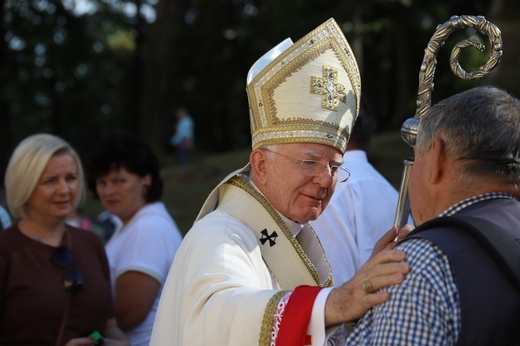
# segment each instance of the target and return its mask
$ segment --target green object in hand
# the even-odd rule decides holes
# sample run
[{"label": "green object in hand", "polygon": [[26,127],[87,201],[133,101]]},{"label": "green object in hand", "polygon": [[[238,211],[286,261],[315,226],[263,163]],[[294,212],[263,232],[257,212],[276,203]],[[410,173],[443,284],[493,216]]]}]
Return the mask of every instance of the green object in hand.
[{"label": "green object in hand", "polygon": [[105,346],[105,344],[102,336],[98,331],[94,331],[87,337],[94,339],[94,342],[95,346]]}]

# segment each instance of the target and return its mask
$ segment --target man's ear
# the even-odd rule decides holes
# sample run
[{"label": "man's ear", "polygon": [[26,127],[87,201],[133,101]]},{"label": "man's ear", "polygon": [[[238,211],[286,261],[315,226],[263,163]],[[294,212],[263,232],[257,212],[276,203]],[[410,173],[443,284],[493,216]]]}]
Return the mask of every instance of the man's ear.
[{"label": "man's ear", "polygon": [[446,173],[446,169],[447,159],[445,151],[445,145],[443,141],[439,138],[434,138],[432,142],[430,150],[431,150],[431,155],[430,157],[431,161],[430,166],[431,164],[431,174],[430,178],[432,183],[437,183],[443,178]]},{"label": "man's ear", "polygon": [[265,185],[267,178],[266,179],[267,167],[267,153],[265,150],[257,149],[250,154],[250,161],[251,167],[253,174],[253,182],[257,185]]}]

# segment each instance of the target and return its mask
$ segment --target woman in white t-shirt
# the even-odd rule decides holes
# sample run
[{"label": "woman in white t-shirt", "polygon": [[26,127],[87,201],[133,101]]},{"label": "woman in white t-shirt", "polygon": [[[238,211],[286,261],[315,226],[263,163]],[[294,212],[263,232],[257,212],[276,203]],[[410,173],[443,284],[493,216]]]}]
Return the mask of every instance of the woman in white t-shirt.
[{"label": "woman in white t-shirt", "polygon": [[103,138],[92,147],[86,162],[89,188],[101,202],[106,210],[116,218],[116,230],[105,246],[110,267],[116,318],[119,325],[129,339],[132,346],[148,345],[162,288],[177,249],[182,240],[182,236],[165,206],[161,201],[163,184],[159,171],[158,159],[145,143],[128,134],[115,134]]}]

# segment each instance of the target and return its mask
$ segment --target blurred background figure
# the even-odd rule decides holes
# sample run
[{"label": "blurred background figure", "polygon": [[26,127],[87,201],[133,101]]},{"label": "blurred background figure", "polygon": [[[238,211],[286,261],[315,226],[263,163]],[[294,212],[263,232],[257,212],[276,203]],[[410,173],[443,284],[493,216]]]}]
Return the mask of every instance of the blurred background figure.
[{"label": "blurred background figure", "polygon": [[7,210],[1,205],[0,206],[0,230],[5,229],[11,226],[12,223],[11,220],[10,216]]},{"label": "blurred background figure", "polygon": [[194,145],[194,123],[192,118],[189,114],[186,108],[181,107],[176,110],[176,122],[174,135],[170,139],[170,144],[175,147],[178,157],[178,161],[180,165],[186,165],[188,161],[188,153],[193,149]]},{"label": "blurred background figure", "polygon": [[83,345],[92,344],[92,340],[86,337],[94,331],[99,331],[105,338],[106,345],[128,345],[114,318],[108,264],[102,242],[95,235],[67,225],[65,221],[84,199],[84,175],[80,161],[74,149],[60,138],[47,134],[37,134],[24,139],[13,152],[6,171],[5,182],[7,202],[13,218],[19,221],[0,234],[0,345]]},{"label": "blurred background figure", "polygon": [[120,227],[121,222],[117,217],[112,215],[107,211],[103,210],[97,217],[93,223],[91,229],[91,231],[97,234],[101,239],[104,244],[106,244],[113,234],[116,228]]},{"label": "blurred background figure", "polygon": [[130,134],[122,133],[109,135],[94,144],[89,153],[86,164],[88,185],[95,198],[99,199],[111,218],[115,217],[117,221],[115,230],[105,246],[110,267],[112,284],[114,290],[116,319],[133,346],[148,345],[162,288],[177,249],[182,240],[182,236],[165,206],[160,200],[163,190],[163,182],[159,173],[160,169],[157,157],[146,144]]},{"label": "blurred background figure", "polygon": [[317,233],[325,251],[326,256],[332,268],[334,282],[345,282],[351,279],[355,273],[369,258],[376,243],[393,225],[398,197],[398,192],[368,161],[367,155],[372,135],[376,127],[376,119],[371,106],[366,97],[361,96],[360,112],[353,128],[347,150],[344,155],[344,166],[351,174],[349,180],[342,184],[337,184],[335,192],[328,206],[318,219],[310,222]]},{"label": "blurred background figure", "polygon": [[93,226],[93,222],[89,217],[82,215],[81,208],[75,208],[69,215],[66,220],[66,223],[74,227],[85,230],[91,230],[92,226]]}]

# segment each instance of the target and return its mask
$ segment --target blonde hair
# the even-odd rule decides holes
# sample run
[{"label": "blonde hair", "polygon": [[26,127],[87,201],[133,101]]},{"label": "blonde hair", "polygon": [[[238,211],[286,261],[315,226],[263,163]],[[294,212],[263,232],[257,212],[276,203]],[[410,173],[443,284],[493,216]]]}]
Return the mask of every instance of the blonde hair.
[{"label": "blonde hair", "polygon": [[85,201],[85,192],[84,173],[79,156],[69,143],[58,137],[53,135],[41,133],[32,135],[21,141],[15,149],[9,161],[6,171],[4,182],[8,207],[13,217],[22,219],[27,217],[25,209],[26,203],[32,194],[39,180],[51,157],[63,154],[71,155],[74,159],[77,165],[79,186],[78,193],[74,202],[74,208],[79,206]]}]

